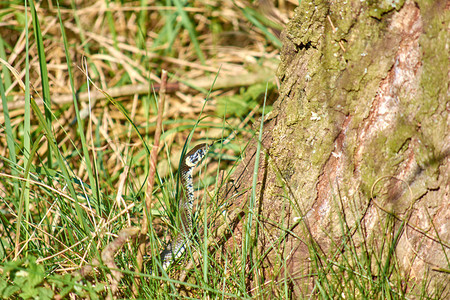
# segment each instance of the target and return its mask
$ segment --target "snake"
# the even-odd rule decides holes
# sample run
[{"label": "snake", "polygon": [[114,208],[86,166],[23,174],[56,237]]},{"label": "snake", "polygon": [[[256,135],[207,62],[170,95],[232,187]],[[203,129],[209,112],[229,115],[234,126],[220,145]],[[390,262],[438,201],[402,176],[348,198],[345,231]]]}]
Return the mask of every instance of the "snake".
[{"label": "snake", "polygon": [[162,267],[165,271],[175,262],[182,257],[186,250],[188,245],[191,241],[191,236],[193,224],[192,213],[194,201],[193,169],[199,165],[206,156],[212,144],[203,143],[196,146],[188,152],[181,158],[180,171],[180,178],[182,189],[182,193],[178,204],[181,218],[181,228],[175,239],[167,244],[166,248],[160,253],[160,258],[162,263]]}]

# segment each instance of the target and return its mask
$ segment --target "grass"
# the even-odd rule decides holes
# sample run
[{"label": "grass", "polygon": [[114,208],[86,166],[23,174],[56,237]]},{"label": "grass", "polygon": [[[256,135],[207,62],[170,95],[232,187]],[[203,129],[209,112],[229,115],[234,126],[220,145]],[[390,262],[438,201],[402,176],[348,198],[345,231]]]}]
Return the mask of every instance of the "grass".
[{"label": "grass", "polygon": [[[218,195],[233,170],[248,139],[257,134],[261,138],[262,127],[256,132],[252,129],[256,119],[270,111],[270,99],[276,96],[274,74],[281,45],[276,33],[281,27],[278,19],[269,20],[264,13],[244,2],[174,1],[100,2],[79,1],[51,2],[6,2],[1,9],[0,57],[2,61],[0,88],[3,112],[0,154],[2,169],[0,176],[0,297],[5,298],[32,298],[51,299],[57,296],[101,299],[111,295],[114,283],[110,271],[116,268],[122,272],[117,295],[123,298],[133,297],[149,299],[179,297],[206,298],[292,298],[291,276],[285,272],[280,282],[259,277],[263,262],[256,254],[255,230],[263,230],[251,205],[246,217],[243,248],[211,243],[227,226],[220,230],[228,203]],[[396,239],[388,239],[382,247],[359,242],[366,239],[364,229],[358,224],[348,225],[342,212],[341,227],[344,242],[323,253],[314,242],[307,242],[312,267],[305,276],[313,285],[303,297],[345,298],[404,298],[402,277],[395,262],[396,258],[390,251]],[[198,237],[196,243],[190,246],[182,263],[165,273],[157,273],[159,251],[176,231],[177,169],[185,141],[191,137],[191,144],[229,138],[236,134],[238,138],[217,144],[196,176]],[[155,185],[153,190],[148,239],[148,255],[141,273],[137,271],[137,241],[125,243],[114,259],[115,267],[109,267],[101,252],[120,240],[121,230],[142,225],[150,156],[156,124],[159,79],[162,69],[168,70],[172,85],[168,88]],[[293,1],[271,9],[286,20],[292,12]],[[80,269],[96,260],[101,262],[91,273],[81,274]],[[96,86],[116,96],[111,98],[99,96]],[[396,229],[388,223],[383,230],[389,238]],[[428,295],[424,287],[422,298],[439,298],[440,294]],[[283,245],[286,236],[281,236],[271,247]],[[280,223],[283,232],[292,233],[292,228]],[[279,256],[279,265],[286,265],[286,257]],[[256,176],[253,182],[253,193],[256,189]],[[259,144],[257,159],[262,155]],[[250,203],[256,202],[254,192]],[[288,186],[284,197],[289,198]]]}]

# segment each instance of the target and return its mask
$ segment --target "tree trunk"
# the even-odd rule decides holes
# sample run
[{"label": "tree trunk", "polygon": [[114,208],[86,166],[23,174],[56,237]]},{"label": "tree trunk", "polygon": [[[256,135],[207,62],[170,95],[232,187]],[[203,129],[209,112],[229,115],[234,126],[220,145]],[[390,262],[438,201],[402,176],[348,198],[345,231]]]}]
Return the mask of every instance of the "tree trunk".
[{"label": "tree trunk", "polygon": [[[449,3],[445,1],[317,1],[302,1],[283,34],[283,51],[277,75],[281,82],[279,99],[275,102],[273,112],[265,117],[256,194],[252,205],[251,190],[257,142],[253,141],[247,149],[246,156],[234,175],[236,190],[242,194],[234,201],[236,206],[243,207],[247,215],[234,231],[235,240],[244,239],[249,213],[253,215],[251,232],[258,249],[249,259],[248,264],[260,264],[265,271],[251,276],[251,284],[287,281],[297,296],[317,292],[318,270],[322,265],[330,265],[328,276],[333,276],[332,269],[341,264],[351,248],[355,257],[365,256],[373,260],[369,265],[369,280],[376,281],[387,271],[400,274],[403,282],[392,288],[401,293],[411,293],[416,283],[419,289],[425,273],[429,292],[448,279],[450,250],[449,155],[450,151],[449,110]],[[362,275],[356,263],[347,267]],[[352,274],[347,270],[343,278]]]}]

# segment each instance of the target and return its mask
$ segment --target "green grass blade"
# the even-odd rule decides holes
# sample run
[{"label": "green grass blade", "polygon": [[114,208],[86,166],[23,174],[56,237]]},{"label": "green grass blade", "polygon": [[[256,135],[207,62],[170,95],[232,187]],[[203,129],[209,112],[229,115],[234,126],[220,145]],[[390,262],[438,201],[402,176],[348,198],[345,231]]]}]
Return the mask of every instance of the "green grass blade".
[{"label": "green grass blade", "polygon": [[107,10],[106,11],[106,15],[109,29],[114,42],[114,46],[118,51],[117,42],[117,33],[115,28],[115,24],[113,16],[110,10],[109,9],[109,0],[105,0]]},{"label": "green grass blade", "polygon": [[[16,156],[15,143],[14,134],[12,129],[10,117],[9,113],[7,97],[6,98],[3,82],[4,81],[0,80],[0,94],[2,101],[3,112],[5,124],[6,139],[7,145],[9,152],[9,156],[12,164],[15,165],[17,161]],[[16,198],[20,197],[19,196],[19,186],[15,180],[13,183],[14,193]],[[11,171],[11,175],[19,175],[12,166]],[[9,74],[6,70],[3,74],[7,73],[9,76]]]},{"label": "green grass blade", "polygon": [[[2,65],[1,72],[3,75],[4,86],[5,90],[11,85],[11,77],[8,70],[5,66]],[[7,61],[7,58],[5,50],[5,42],[3,38],[1,36],[0,39],[0,57],[6,61]]]},{"label": "green grass blade", "polygon": [[[23,137],[24,139],[23,155],[24,164],[25,166],[29,164],[29,156],[31,148],[31,141],[30,118],[31,114],[30,109],[30,87],[29,64],[29,43],[27,38],[26,40],[26,61],[25,86],[24,129]],[[24,206],[26,210],[24,229],[27,229],[27,225],[29,213],[29,191],[30,185],[28,181],[29,177],[25,177],[26,181],[22,194],[19,201],[19,212],[16,227],[15,254],[15,258],[17,258],[21,236],[22,214]],[[27,7],[27,1],[25,1],[25,24],[28,24]],[[27,25],[25,28],[26,36],[30,35],[29,34]],[[28,239],[26,235],[24,239]]]},{"label": "green grass blade", "polygon": [[[61,171],[66,184],[73,199],[77,199],[77,195],[74,187],[73,182],[68,170],[64,159],[62,155],[59,151],[57,142],[53,139],[51,139],[52,135],[51,130],[48,126],[45,118],[42,114],[36,102],[32,98],[31,102],[31,106],[43,129],[46,136],[49,147],[51,147],[56,157],[56,160]],[[85,233],[90,232],[90,227],[84,214],[79,203],[75,201],[75,207],[76,215],[78,219],[80,227],[84,230]]]},{"label": "green grass blade", "polygon": [[[80,116],[79,106],[76,95],[72,69],[72,63],[69,52],[69,48],[65,31],[63,23],[61,18],[61,14],[59,5],[59,1],[57,1],[58,13],[59,20],[62,37],[63,41],[68,71],[72,96],[74,102],[74,106],[76,115],[77,125],[77,132],[81,140],[81,145],[82,149],[83,157],[79,157],[84,161],[87,171],[89,179],[89,183],[92,188],[93,186],[92,192],[93,191],[94,204],[99,215],[102,215],[102,210],[100,204],[101,200],[98,181],[92,169],[92,164],[89,158],[89,153],[86,138],[84,132],[83,120]],[[94,160],[94,167],[96,165]]]},{"label": "green grass blade", "polygon": [[257,19],[258,13],[252,9],[248,7],[246,7],[241,9],[241,10],[246,18],[259,29],[266,35],[267,39],[273,43],[276,47],[281,48],[282,44],[280,40],[270,32],[266,26],[265,26]]},{"label": "green grass blade", "polygon": [[203,64],[205,64],[205,59],[203,54],[200,48],[200,45],[197,38],[197,34],[193,25],[187,13],[183,10],[183,6],[180,0],[174,0],[175,6],[177,7],[177,11],[178,13],[181,17],[181,21],[183,25],[183,27],[187,30],[193,44],[198,57]]},{"label": "green grass blade", "polygon": [[245,228],[245,234],[243,246],[242,261],[242,272],[241,277],[243,291],[245,286],[245,280],[247,277],[245,273],[247,261],[247,257],[250,263],[252,260],[252,253],[251,244],[253,244],[253,239],[251,235],[252,231],[253,215],[255,214],[254,210],[254,206],[256,201],[256,188],[258,177],[259,164],[261,152],[262,140],[265,107],[267,95],[267,86],[265,95],[262,112],[260,124],[259,134],[257,142],[257,147],[255,157],[255,163],[253,173],[252,185],[251,194],[250,200],[248,208],[248,213]]},{"label": "green grass blade", "polygon": [[[36,41],[36,46],[38,51],[38,55],[41,77],[41,84],[44,102],[45,115],[47,123],[50,129],[52,122],[51,105],[50,94],[48,72],[42,33],[40,28],[38,16],[36,10],[34,3],[34,0],[30,0],[30,4],[31,12],[33,23],[33,28]],[[48,160],[47,164],[51,169],[52,163],[52,155],[51,151],[48,151]],[[53,132],[50,132],[51,136],[53,136]]]},{"label": "green grass blade", "polygon": [[[75,23],[79,30],[80,42],[81,45],[83,45],[83,49],[87,54],[87,61],[88,59],[90,69],[94,76],[95,77],[99,77],[99,73],[95,64],[91,61],[90,57],[91,55],[91,51],[89,46],[90,44],[88,43],[84,33],[84,30],[81,24],[80,18],[76,12],[76,5],[75,0],[71,0],[71,7],[73,11],[73,15]],[[60,25],[61,23],[61,14],[59,10],[59,1],[57,1],[58,11],[58,16],[60,20]],[[64,31],[63,41],[67,43],[67,39]],[[73,77],[74,76],[69,73],[69,75]],[[71,79],[73,82],[73,78]]]}]

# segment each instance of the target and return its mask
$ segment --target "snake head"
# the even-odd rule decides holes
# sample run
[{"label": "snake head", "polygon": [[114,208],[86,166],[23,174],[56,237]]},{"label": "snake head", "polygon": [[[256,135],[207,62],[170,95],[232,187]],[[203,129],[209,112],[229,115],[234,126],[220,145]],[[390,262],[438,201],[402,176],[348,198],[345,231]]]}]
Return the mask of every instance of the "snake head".
[{"label": "snake head", "polygon": [[185,156],[185,165],[190,168],[194,167],[205,157],[209,150],[210,146],[210,144],[203,143],[205,144],[200,144],[196,146],[188,152]]}]

